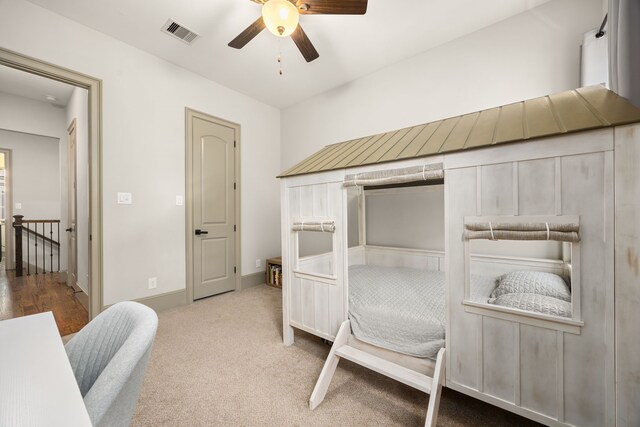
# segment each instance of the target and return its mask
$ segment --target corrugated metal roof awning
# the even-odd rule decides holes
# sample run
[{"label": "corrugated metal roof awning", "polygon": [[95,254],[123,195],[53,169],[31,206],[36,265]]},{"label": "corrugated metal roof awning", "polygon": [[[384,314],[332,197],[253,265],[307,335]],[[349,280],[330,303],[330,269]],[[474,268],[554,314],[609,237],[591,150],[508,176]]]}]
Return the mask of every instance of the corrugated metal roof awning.
[{"label": "corrugated metal roof awning", "polygon": [[282,173],[279,177],[292,176],[427,156],[489,146],[502,143],[526,141],[537,138],[626,124],[640,122],[640,110],[628,101],[602,86],[591,86],[450,118],[399,130],[330,145]]}]

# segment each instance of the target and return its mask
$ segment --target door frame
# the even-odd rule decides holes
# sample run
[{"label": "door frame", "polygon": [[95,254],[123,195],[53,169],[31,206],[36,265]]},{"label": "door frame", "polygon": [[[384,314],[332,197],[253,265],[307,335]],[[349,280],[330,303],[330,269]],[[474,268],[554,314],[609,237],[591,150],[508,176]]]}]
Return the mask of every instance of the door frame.
[{"label": "door frame", "polygon": [[201,118],[225,126],[234,128],[236,138],[235,142],[234,159],[235,165],[234,180],[236,184],[235,203],[235,222],[236,226],[235,241],[235,264],[236,268],[235,279],[235,290],[241,290],[242,277],[241,272],[241,209],[241,194],[240,151],[241,144],[240,139],[240,125],[193,109],[186,107],[185,112],[185,209],[186,259],[186,304],[194,303],[193,260],[194,228],[193,223],[193,181],[192,177],[193,167],[193,159],[192,122],[193,118]]},{"label": "door frame", "polygon": [[104,309],[103,292],[103,262],[102,239],[102,110],[102,80],[9,50],[0,47],[0,65],[9,67],[86,89],[88,92],[89,180],[89,297],[90,301],[88,313],[89,319],[93,319]]},{"label": "door frame", "polygon": [[14,235],[13,224],[13,208],[12,185],[13,178],[12,175],[12,149],[0,148],[0,153],[4,154],[5,162],[5,237],[5,251],[2,255],[5,262],[5,270],[15,269],[15,262],[13,258]]}]

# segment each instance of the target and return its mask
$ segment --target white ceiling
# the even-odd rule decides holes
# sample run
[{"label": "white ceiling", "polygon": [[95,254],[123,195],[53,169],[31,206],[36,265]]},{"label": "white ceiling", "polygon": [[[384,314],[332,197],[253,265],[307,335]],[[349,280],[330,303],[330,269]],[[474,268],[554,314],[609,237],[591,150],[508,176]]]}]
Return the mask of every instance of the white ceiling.
[{"label": "white ceiling", "polygon": [[[72,94],[74,86],[36,75],[4,66],[0,66],[0,91],[8,94],[20,96],[43,102],[48,102],[57,106],[63,107],[67,105]],[[57,101],[50,101],[45,98],[49,95],[55,97]]]},{"label": "white ceiling", "polygon": [[[311,63],[306,63],[290,38],[279,39],[265,30],[241,50],[229,48],[226,44],[260,16],[261,6],[248,0],[29,0],[34,3],[192,71],[207,78],[276,107],[286,107],[375,71],[384,67],[480,29],[549,1],[545,0],[457,0],[453,1],[431,0],[369,0],[368,12],[363,16],[308,15],[300,17],[300,23],[320,54],[320,58]],[[191,47],[162,33],[160,28],[170,18],[201,35]],[[277,55],[282,50],[284,75],[278,75]]]}]

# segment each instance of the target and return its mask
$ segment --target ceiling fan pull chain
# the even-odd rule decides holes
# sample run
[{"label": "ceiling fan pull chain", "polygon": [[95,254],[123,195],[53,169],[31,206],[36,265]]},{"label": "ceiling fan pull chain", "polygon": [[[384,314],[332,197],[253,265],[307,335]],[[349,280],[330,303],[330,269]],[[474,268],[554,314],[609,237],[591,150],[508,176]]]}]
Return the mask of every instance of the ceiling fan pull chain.
[{"label": "ceiling fan pull chain", "polygon": [[280,39],[278,42],[278,49],[279,51],[277,59],[279,68],[279,75],[283,75],[282,55],[282,48],[281,50],[282,45],[282,41]]}]

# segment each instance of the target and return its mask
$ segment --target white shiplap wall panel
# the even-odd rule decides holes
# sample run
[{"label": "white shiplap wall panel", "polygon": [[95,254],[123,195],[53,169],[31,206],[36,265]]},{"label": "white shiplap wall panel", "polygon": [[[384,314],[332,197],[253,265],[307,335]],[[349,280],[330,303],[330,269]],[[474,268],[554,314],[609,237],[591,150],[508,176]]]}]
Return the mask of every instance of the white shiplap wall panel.
[{"label": "white shiplap wall panel", "polygon": [[514,199],[513,163],[503,163],[494,165],[480,166],[481,174],[481,215],[513,215]]},{"label": "white shiplap wall panel", "polygon": [[605,236],[605,220],[613,221],[613,206],[604,206],[605,180],[605,153],[593,153],[562,158],[562,210],[566,213],[570,212],[581,214],[580,234],[581,238],[581,303],[582,317],[585,323],[580,335],[565,334],[564,352],[565,396],[565,422],[576,425],[606,425],[606,383],[612,382],[614,378],[605,378],[605,361],[607,357],[613,358],[613,348],[607,348],[607,323],[614,321],[605,317],[607,298],[607,293],[613,290],[613,275],[607,273],[607,251],[612,249],[611,235]]},{"label": "white shiplap wall panel", "polygon": [[301,191],[300,187],[294,187],[288,189],[289,196],[289,216],[294,220],[301,215],[300,210],[300,205]]},{"label": "white shiplap wall panel", "polygon": [[515,393],[514,388],[514,377],[513,373],[515,369],[514,340],[514,332],[513,323],[508,321],[485,317],[483,323],[483,391],[488,394],[502,399],[508,401],[513,402]]},{"label": "white shiplap wall panel", "polygon": [[616,378],[617,388],[616,417],[617,425],[623,427],[640,426],[640,339],[638,339],[638,327],[640,320],[640,167],[640,124],[616,128],[615,133],[615,177],[616,253],[615,270],[616,284],[615,288]]},{"label": "white shiplap wall panel", "polygon": [[291,274],[290,287],[290,320],[291,320],[297,323],[302,324],[302,300],[301,283],[301,279],[295,277]]},{"label": "white shiplap wall panel", "polygon": [[300,187],[300,216],[306,218],[312,218],[314,215],[313,211],[314,209],[314,195],[313,186],[309,185]]},{"label": "white shiplap wall panel", "polygon": [[336,223],[336,231],[334,235],[335,267],[336,277],[335,284],[330,286],[330,310],[329,314],[330,332],[330,336],[335,337],[342,322],[347,319],[348,288],[347,290],[348,263],[347,242],[348,237],[347,232],[347,195],[342,186],[342,182],[332,182],[327,185],[326,192],[327,203],[326,206],[327,210],[326,215],[334,219]]},{"label": "white shiplap wall panel", "polygon": [[[301,281],[292,274],[290,272],[287,276],[289,280],[289,311],[290,319],[298,323],[302,324],[301,297]],[[300,187],[287,188],[289,206],[288,215],[289,223],[300,217],[301,197],[301,191]],[[295,257],[292,255],[298,252],[296,235],[291,230],[291,224],[287,224],[282,228],[288,230],[289,250],[287,261],[291,271],[297,267]]]},{"label": "white shiplap wall panel", "polygon": [[331,285],[325,283],[317,282],[314,285],[314,304],[315,302],[314,310],[315,318],[314,323],[315,329],[328,335],[330,334],[330,316],[329,312],[330,308],[329,292],[329,288]]},{"label": "white shiplap wall panel", "polygon": [[313,186],[312,185],[313,199],[313,216],[318,217],[327,217],[327,184],[318,184]]},{"label": "white shiplap wall panel", "polygon": [[518,211],[520,215],[551,215],[555,214],[555,159],[539,159],[535,160],[519,162],[518,167]]},{"label": "white shiplap wall panel", "polygon": [[555,418],[557,411],[556,375],[557,371],[557,338],[556,331],[527,325],[520,325],[520,358],[521,406],[546,415]]},{"label": "white shiplap wall panel", "polygon": [[446,171],[445,188],[445,213],[448,223],[448,232],[445,239],[445,252],[448,256],[449,261],[448,276],[449,284],[448,288],[449,298],[449,327],[447,334],[448,361],[446,372],[447,382],[453,382],[473,388],[478,388],[478,353],[477,345],[479,316],[465,313],[461,303],[464,298],[464,284],[465,280],[464,267],[464,251],[462,237],[464,224],[462,219],[466,215],[476,215],[476,167]]},{"label": "white shiplap wall panel", "polygon": [[303,279],[300,281],[301,287],[301,300],[302,322],[303,325],[311,329],[316,329],[315,324],[315,287],[315,281]]}]

